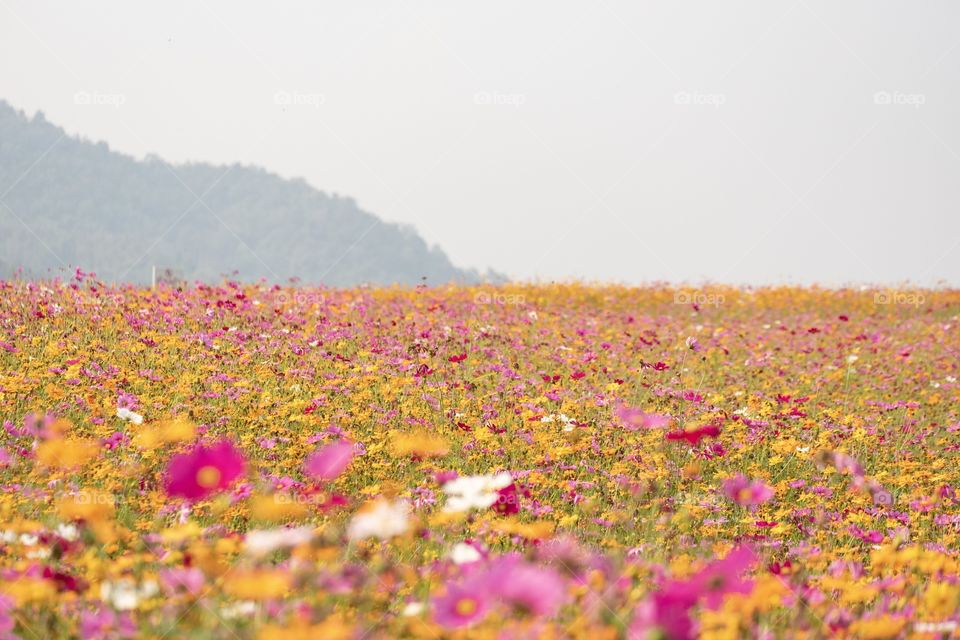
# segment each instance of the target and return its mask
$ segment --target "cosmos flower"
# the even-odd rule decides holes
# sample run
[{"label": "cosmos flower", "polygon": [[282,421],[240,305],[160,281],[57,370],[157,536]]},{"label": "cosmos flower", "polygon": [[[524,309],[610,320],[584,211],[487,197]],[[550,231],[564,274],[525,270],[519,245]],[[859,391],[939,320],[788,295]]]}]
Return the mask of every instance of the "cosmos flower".
[{"label": "cosmos flower", "polygon": [[165,487],[168,494],[193,500],[202,499],[216,492],[226,489],[245,472],[245,459],[229,440],[222,440],[211,446],[197,445],[191,452],[174,456],[170,461],[167,468]]},{"label": "cosmos flower", "polygon": [[500,498],[499,490],[508,487],[512,482],[510,474],[506,472],[494,474],[467,476],[461,476],[444,484],[441,489],[448,495],[444,510],[448,512],[465,512],[474,509],[485,509],[494,505]]},{"label": "cosmos flower", "polygon": [[409,516],[411,508],[408,502],[401,500],[391,502],[385,499],[381,499],[368,504],[354,515],[348,526],[347,533],[348,538],[353,541],[369,538],[377,538],[384,540],[405,533],[409,527]]},{"label": "cosmos flower", "polygon": [[484,586],[475,583],[467,587],[454,584],[448,586],[444,595],[433,599],[432,604],[433,616],[436,623],[447,629],[457,629],[471,626],[477,623],[487,616],[491,608],[491,601],[488,591]]},{"label": "cosmos flower", "polygon": [[756,554],[749,546],[741,545],[731,550],[725,557],[709,564],[689,580],[689,584],[693,585],[700,597],[704,599],[706,606],[712,609],[718,608],[722,601],[723,596],[729,593],[749,593],[753,585],[752,581],[742,579],[743,574],[755,565],[757,558]]},{"label": "cosmos flower", "polygon": [[244,537],[244,549],[248,554],[256,556],[263,556],[279,549],[294,547],[310,542],[314,535],[312,527],[304,526],[293,528],[281,528],[266,530],[257,530],[249,531]]},{"label": "cosmos flower", "polygon": [[622,405],[616,409],[616,416],[628,431],[635,431],[639,429],[652,429],[665,428],[671,423],[672,419],[667,415],[656,413],[648,413],[636,408]]},{"label": "cosmos flower", "polygon": [[143,423],[144,419],[142,415],[133,411],[126,407],[117,407],[116,416],[122,420],[130,422],[134,424],[139,425]]},{"label": "cosmos flower", "polygon": [[472,563],[481,560],[483,556],[476,546],[465,542],[461,542],[454,545],[449,554],[450,560],[455,564],[459,565]]},{"label": "cosmos flower", "polygon": [[192,595],[199,595],[206,581],[203,571],[195,567],[175,567],[161,570],[158,574],[160,585],[165,594],[169,596],[175,595],[179,593],[186,593]]},{"label": "cosmos flower", "polygon": [[349,465],[356,453],[353,444],[347,441],[340,440],[324,446],[308,456],[304,464],[304,470],[307,475],[319,481],[330,481],[339,476]]},{"label": "cosmos flower", "polygon": [[117,613],[104,606],[94,611],[84,611],[80,613],[79,633],[82,640],[102,640],[135,637],[137,629],[129,613]]},{"label": "cosmos flower", "polygon": [[720,432],[720,427],[713,425],[707,425],[707,426],[691,429],[668,432],[665,436],[666,440],[673,441],[685,441],[694,446],[699,443],[701,439],[709,437],[715,438],[719,436]]},{"label": "cosmos flower", "polygon": [[736,503],[743,506],[755,506],[768,501],[774,497],[774,490],[759,480],[751,480],[742,474],[738,474],[723,481],[723,491],[725,495]]},{"label": "cosmos flower", "polygon": [[563,578],[552,568],[539,566],[522,560],[515,556],[505,556],[497,560],[490,570],[489,579],[496,589],[498,598],[507,604],[514,612],[535,617],[553,617],[566,600],[566,588]]},{"label": "cosmos flower", "polygon": [[138,587],[131,579],[119,579],[121,580],[102,582],[100,589],[100,596],[103,601],[110,603],[113,608],[119,611],[126,611],[136,609],[143,600],[152,597],[158,593],[158,585],[154,582],[145,582]]}]

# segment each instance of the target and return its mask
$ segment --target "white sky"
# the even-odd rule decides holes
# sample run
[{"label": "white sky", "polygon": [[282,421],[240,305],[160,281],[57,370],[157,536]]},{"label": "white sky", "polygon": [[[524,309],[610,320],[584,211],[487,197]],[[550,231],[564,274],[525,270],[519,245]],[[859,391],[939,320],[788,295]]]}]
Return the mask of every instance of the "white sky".
[{"label": "white sky", "polygon": [[[960,281],[960,4],[953,2],[831,2],[818,0],[733,2],[471,2],[428,1],[271,3],[238,1],[52,3],[32,0],[0,0],[0,97],[29,113],[42,109],[49,121],[139,158],[151,152],[171,161],[251,162],[287,177],[303,177],[317,188],[354,197],[362,207],[388,220],[410,223],[461,266],[493,267],[515,278],[809,283]],[[76,104],[77,91],[108,102],[121,95],[122,105]],[[876,104],[879,91],[888,92],[890,104]],[[293,104],[277,104],[279,91]]]}]

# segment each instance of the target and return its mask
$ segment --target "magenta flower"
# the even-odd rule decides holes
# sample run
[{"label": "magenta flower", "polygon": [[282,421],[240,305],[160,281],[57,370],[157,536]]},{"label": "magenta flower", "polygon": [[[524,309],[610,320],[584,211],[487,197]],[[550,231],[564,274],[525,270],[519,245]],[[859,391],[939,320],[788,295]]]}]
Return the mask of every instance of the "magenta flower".
[{"label": "magenta flower", "polygon": [[722,602],[723,596],[729,593],[749,593],[753,585],[752,581],[745,580],[741,577],[756,563],[757,557],[753,550],[748,546],[742,545],[731,550],[723,559],[714,561],[691,578],[688,582],[695,587],[701,597],[705,599],[706,606],[712,609],[718,608]]},{"label": "magenta flower", "polygon": [[630,431],[635,431],[641,428],[648,429],[656,429],[668,427],[672,419],[667,415],[654,413],[648,413],[636,408],[625,406],[620,406],[616,411],[616,417],[623,423],[625,428]]},{"label": "magenta flower", "polygon": [[353,459],[355,453],[353,444],[347,441],[340,440],[322,447],[308,456],[304,464],[304,472],[316,480],[325,481],[333,480],[345,470]]},{"label": "magenta flower", "polygon": [[166,473],[165,489],[169,495],[183,497],[193,500],[202,499],[216,492],[226,489],[245,472],[245,462],[241,453],[227,440],[222,440],[212,446],[197,445],[191,452],[174,456],[169,462]]},{"label": "magenta flower", "polygon": [[741,474],[728,478],[723,484],[723,490],[726,496],[738,504],[746,506],[753,506],[761,504],[773,498],[774,492],[771,488],[760,481],[756,480],[751,480]]},{"label": "magenta flower", "polygon": [[637,607],[628,635],[629,640],[690,640],[695,637],[694,630],[694,623],[690,615],[690,610],[696,603],[699,595],[695,586],[687,582],[670,581]]},{"label": "magenta flower", "polygon": [[473,580],[464,585],[449,585],[444,595],[433,600],[434,619],[436,623],[448,629],[454,629],[471,626],[482,620],[488,614],[491,607],[489,592],[483,584],[478,584]]},{"label": "magenta flower", "polygon": [[497,490],[497,500],[492,507],[494,511],[502,515],[511,515],[519,512],[519,497],[516,484],[511,482],[509,485]]},{"label": "magenta flower", "polygon": [[630,640],[642,640],[665,637],[671,640],[687,640],[695,637],[693,620],[690,615],[690,609],[702,600],[704,605],[712,609],[718,608],[727,593],[749,593],[754,583],[742,578],[743,574],[755,564],[757,558],[752,549],[746,546],[739,546],[730,551],[723,559],[712,562],[688,580],[680,581],[669,581],[637,608],[629,633]]}]

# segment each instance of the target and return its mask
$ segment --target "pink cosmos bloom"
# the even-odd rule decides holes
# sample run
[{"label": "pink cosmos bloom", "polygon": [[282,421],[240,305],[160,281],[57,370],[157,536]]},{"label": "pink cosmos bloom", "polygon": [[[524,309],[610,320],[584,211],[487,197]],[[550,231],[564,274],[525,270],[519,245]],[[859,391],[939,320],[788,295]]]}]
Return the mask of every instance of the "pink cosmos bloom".
[{"label": "pink cosmos bloom", "polygon": [[490,611],[491,603],[488,590],[479,584],[468,584],[464,585],[448,585],[445,595],[434,599],[432,606],[436,623],[448,629],[454,629],[470,626],[482,620]]},{"label": "pink cosmos bloom", "polygon": [[555,615],[566,600],[566,586],[560,575],[552,568],[539,566],[520,560],[514,556],[500,560],[491,571],[489,578],[499,598],[517,612],[536,617],[551,617]]},{"label": "pink cosmos bloom", "polygon": [[691,583],[671,581],[638,606],[628,633],[629,640],[691,640],[695,637],[694,624],[689,611],[696,603],[699,594]]},{"label": "pink cosmos bloom", "polygon": [[188,568],[176,568],[164,569],[159,572],[159,577],[160,583],[164,591],[168,596],[177,594],[183,592],[193,595],[198,595],[201,591],[205,583],[205,577],[203,573],[200,569],[193,567]]},{"label": "pink cosmos bloom", "polygon": [[327,481],[333,480],[345,470],[354,457],[354,445],[347,441],[340,440],[322,447],[307,457],[304,466],[305,473],[316,480]]},{"label": "pink cosmos bloom", "polygon": [[641,428],[648,429],[666,428],[671,422],[671,418],[667,415],[654,413],[648,413],[636,408],[625,406],[620,406],[616,411],[616,417],[623,423],[625,428],[630,431],[635,431]]},{"label": "pink cosmos bloom", "polygon": [[497,500],[492,507],[494,511],[502,515],[511,515],[519,512],[519,497],[516,484],[511,482],[509,485],[497,490]]},{"label": "pink cosmos bloom", "polygon": [[212,446],[197,445],[191,452],[174,456],[167,466],[165,489],[169,495],[185,497],[191,500],[202,499],[216,492],[226,489],[245,472],[245,462],[241,453],[227,440],[222,440]]},{"label": "pink cosmos bloom", "polygon": [[754,565],[757,559],[752,549],[746,546],[737,546],[722,559],[711,563],[688,580],[668,582],[638,607],[631,625],[629,636],[630,640],[649,640],[666,637],[670,640],[687,640],[695,637],[693,620],[690,616],[690,609],[702,600],[708,608],[717,609],[727,593],[750,593],[753,583],[742,578],[742,574]]},{"label": "pink cosmos bloom", "polygon": [[741,545],[731,550],[723,559],[713,562],[692,577],[688,582],[697,589],[700,596],[704,598],[706,606],[712,609],[718,608],[727,593],[749,593],[753,585],[752,581],[742,579],[742,575],[756,563],[758,557],[749,546]]},{"label": "pink cosmos bloom", "polygon": [[0,595],[0,638],[4,639],[13,637],[12,632],[15,626],[15,620],[11,613],[15,607],[14,601],[9,597],[5,595]]},{"label": "pink cosmos bloom", "polygon": [[107,608],[102,608],[97,611],[85,611],[80,614],[79,634],[83,640],[100,640],[124,638],[132,638],[136,633],[137,629],[129,614],[118,614]]},{"label": "pink cosmos bloom", "polygon": [[738,504],[746,506],[754,506],[768,501],[774,496],[774,492],[769,486],[758,480],[751,480],[741,474],[737,474],[723,482],[723,490],[726,496]]}]

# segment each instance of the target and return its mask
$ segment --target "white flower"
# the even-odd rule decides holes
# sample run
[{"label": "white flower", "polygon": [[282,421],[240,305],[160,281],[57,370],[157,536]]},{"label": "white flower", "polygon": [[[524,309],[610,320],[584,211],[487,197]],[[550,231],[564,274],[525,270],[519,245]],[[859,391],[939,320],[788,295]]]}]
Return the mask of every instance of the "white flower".
[{"label": "white flower", "polygon": [[255,602],[251,601],[236,601],[220,609],[221,616],[226,619],[245,618],[252,616],[256,613],[257,607]]},{"label": "white flower", "polygon": [[560,422],[563,426],[563,430],[566,432],[570,432],[574,430],[574,420],[568,416],[562,413],[558,414],[550,414],[543,417],[539,420],[543,423],[547,423]]},{"label": "white flower", "polygon": [[57,526],[57,534],[62,538],[68,541],[73,541],[79,538],[79,532],[77,527],[73,524],[64,524],[62,523]]},{"label": "white flower", "polygon": [[451,550],[449,557],[454,564],[460,565],[479,561],[482,557],[481,553],[473,546],[462,542],[456,544]]},{"label": "white flower", "polygon": [[145,582],[139,589],[131,579],[121,579],[113,582],[105,582],[101,584],[100,593],[101,600],[108,601],[116,610],[123,611],[135,609],[143,599],[150,598],[158,593],[159,587],[155,581]]},{"label": "white flower", "polygon": [[404,501],[391,502],[386,500],[378,500],[371,505],[355,514],[348,526],[347,535],[350,540],[356,540],[374,537],[384,540],[406,532],[409,526],[410,505]]},{"label": "white flower", "polygon": [[509,485],[512,481],[510,474],[506,471],[494,474],[459,477],[443,485],[443,490],[448,496],[444,510],[448,512],[462,512],[474,509],[485,509],[495,504],[499,496],[497,491]]},{"label": "white flower", "polygon": [[128,421],[138,425],[143,424],[143,416],[125,407],[118,407],[116,414],[117,417],[125,421]]},{"label": "white flower", "polygon": [[402,611],[401,615],[408,617],[418,616],[424,612],[426,608],[426,603],[414,601],[406,604]]},{"label": "white flower", "polygon": [[19,542],[26,546],[32,546],[37,544],[39,541],[39,537],[33,534],[24,533],[19,536]]},{"label": "white flower", "polygon": [[278,549],[293,547],[312,541],[313,535],[313,529],[308,526],[294,528],[280,528],[269,530],[253,530],[248,532],[244,539],[244,548],[249,554],[257,556],[266,555]]},{"label": "white flower", "polygon": [[849,355],[846,360],[848,364],[852,364],[858,361],[858,356],[854,355]]}]

